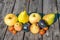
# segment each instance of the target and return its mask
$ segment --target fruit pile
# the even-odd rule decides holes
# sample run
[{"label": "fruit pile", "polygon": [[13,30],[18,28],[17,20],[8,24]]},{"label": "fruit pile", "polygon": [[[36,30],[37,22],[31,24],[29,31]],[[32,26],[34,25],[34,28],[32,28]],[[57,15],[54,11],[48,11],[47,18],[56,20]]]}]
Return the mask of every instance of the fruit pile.
[{"label": "fruit pile", "polygon": [[18,17],[12,13],[7,14],[4,19],[5,24],[8,26],[8,30],[12,33],[15,34],[20,31],[23,30],[26,32],[30,31],[31,33],[35,34],[39,33],[40,35],[44,35],[48,29],[51,24],[53,24],[55,18],[55,14],[52,13],[45,15],[42,19],[41,16],[39,13],[31,13],[29,16],[28,13],[26,11],[22,11],[18,16]]}]

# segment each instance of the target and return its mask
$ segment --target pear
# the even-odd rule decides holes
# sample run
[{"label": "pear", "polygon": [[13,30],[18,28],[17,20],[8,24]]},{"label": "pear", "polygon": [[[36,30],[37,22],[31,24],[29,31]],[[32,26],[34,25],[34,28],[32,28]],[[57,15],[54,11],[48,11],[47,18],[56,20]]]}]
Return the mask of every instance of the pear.
[{"label": "pear", "polygon": [[39,26],[37,24],[33,24],[30,26],[30,30],[33,34],[37,34],[39,31]]},{"label": "pear", "polygon": [[18,17],[18,21],[24,24],[28,22],[29,18],[29,17],[26,11],[25,10],[21,12]]},{"label": "pear", "polygon": [[56,14],[51,13],[46,15],[43,17],[43,20],[49,25],[53,24],[54,23],[55,15]]}]

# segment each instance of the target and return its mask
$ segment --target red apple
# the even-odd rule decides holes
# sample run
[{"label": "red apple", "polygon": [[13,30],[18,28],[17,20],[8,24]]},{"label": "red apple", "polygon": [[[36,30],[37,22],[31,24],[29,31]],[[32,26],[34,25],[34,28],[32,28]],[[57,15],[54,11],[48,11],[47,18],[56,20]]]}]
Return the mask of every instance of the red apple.
[{"label": "red apple", "polygon": [[30,24],[31,23],[33,23],[40,22],[38,21],[42,18],[41,17],[38,13],[32,13],[29,17]]}]

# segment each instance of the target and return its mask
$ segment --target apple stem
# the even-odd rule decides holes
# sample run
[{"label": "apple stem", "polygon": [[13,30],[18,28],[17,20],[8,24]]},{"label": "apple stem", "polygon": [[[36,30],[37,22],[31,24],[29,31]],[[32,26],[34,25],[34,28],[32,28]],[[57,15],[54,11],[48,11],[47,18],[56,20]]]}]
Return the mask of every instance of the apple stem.
[{"label": "apple stem", "polygon": [[32,16],[35,17],[35,15]]},{"label": "apple stem", "polygon": [[10,16],[9,19],[12,19]]}]

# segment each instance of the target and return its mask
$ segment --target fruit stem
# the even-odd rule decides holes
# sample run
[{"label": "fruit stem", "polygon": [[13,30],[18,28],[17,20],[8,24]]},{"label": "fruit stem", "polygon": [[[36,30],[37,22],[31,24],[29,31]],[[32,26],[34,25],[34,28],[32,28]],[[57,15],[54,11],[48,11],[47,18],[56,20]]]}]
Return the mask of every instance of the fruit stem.
[{"label": "fruit stem", "polygon": [[35,15],[32,16],[35,17]]},{"label": "fruit stem", "polygon": [[9,19],[12,19],[10,16]]}]

